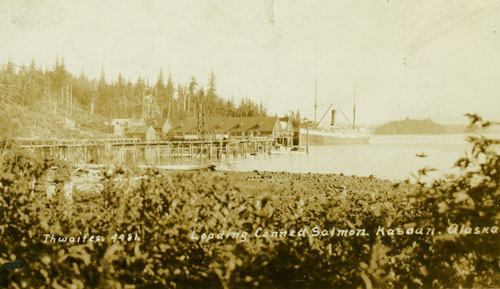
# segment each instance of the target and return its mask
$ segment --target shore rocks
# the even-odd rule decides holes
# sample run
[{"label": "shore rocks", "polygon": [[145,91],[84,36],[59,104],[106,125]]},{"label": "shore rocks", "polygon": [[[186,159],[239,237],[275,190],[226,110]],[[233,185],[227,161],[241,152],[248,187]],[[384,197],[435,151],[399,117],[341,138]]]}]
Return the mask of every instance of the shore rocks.
[{"label": "shore rocks", "polygon": [[365,192],[371,194],[376,193],[380,194],[387,193],[406,193],[414,188],[412,185],[375,178],[374,176],[367,177],[349,176],[345,176],[341,174],[329,174],[307,173],[303,174],[297,173],[281,172],[253,171],[251,172],[225,172],[225,176],[235,179],[237,184],[245,191],[256,193],[269,187],[274,187],[284,191],[297,190],[305,190],[311,194],[344,194]]}]

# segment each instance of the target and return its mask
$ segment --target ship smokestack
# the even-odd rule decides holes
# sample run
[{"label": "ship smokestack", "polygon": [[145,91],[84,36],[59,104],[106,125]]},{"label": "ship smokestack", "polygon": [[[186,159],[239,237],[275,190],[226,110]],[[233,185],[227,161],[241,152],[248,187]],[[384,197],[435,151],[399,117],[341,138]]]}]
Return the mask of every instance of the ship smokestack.
[{"label": "ship smokestack", "polygon": [[332,110],[331,113],[331,124],[329,125],[334,126],[335,124],[335,116],[336,110]]}]

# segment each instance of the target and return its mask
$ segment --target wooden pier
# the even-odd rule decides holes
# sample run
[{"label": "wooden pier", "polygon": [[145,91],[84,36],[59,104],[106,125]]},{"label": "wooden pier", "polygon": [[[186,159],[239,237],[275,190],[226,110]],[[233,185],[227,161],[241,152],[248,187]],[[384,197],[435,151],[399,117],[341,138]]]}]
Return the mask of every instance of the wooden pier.
[{"label": "wooden pier", "polygon": [[74,140],[40,139],[17,139],[21,149],[27,150],[45,157],[49,156],[75,163],[107,164],[112,163],[132,163],[149,165],[210,164],[224,160],[245,158],[249,155],[256,155],[270,152],[276,144],[276,140],[272,138],[235,139],[219,140],[196,140],[174,141],[143,141],[135,139],[84,139]]}]

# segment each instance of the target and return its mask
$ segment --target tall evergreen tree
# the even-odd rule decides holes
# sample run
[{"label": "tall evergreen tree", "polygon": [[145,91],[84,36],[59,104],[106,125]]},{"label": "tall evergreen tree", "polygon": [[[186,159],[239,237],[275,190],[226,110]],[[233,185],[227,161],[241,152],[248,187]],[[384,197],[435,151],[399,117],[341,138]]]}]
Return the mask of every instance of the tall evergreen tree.
[{"label": "tall evergreen tree", "polygon": [[171,117],[173,116],[174,108],[174,92],[175,94],[174,84],[172,80],[172,76],[170,72],[169,71],[169,75],[166,87],[165,89],[166,97],[168,104],[167,110],[165,115],[164,109],[163,111],[162,109],[163,116],[166,117]]},{"label": "tall evergreen tree", "polygon": [[194,112],[193,103],[195,100],[195,89],[197,85],[196,79],[195,79],[193,75],[191,78],[191,82],[189,84],[189,92],[187,102],[187,111],[188,115],[191,115],[192,112]]},{"label": "tall evergreen tree", "polygon": [[[206,117],[215,116],[244,116],[261,115],[266,113],[265,108],[262,103],[258,104],[247,98],[243,98],[239,106],[235,105],[234,99],[225,99],[219,96],[217,91],[215,74],[212,70],[206,89],[199,87],[196,77],[192,76],[187,84],[175,83],[170,72],[166,80],[161,68],[158,78],[152,87],[144,77],[139,76],[135,83],[125,79],[119,72],[116,80],[107,79],[103,65],[101,69],[101,74],[95,79],[88,79],[83,69],[78,76],[73,76],[66,70],[64,57],[57,57],[54,65],[43,68],[37,67],[34,57],[28,66],[17,66],[10,59],[7,64],[0,67],[0,95],[4,101],[11,101],[19,104],[36,107],[42,105],[50,112],[70,111],[76,112],[83,111],[86,117],[99,115],[106,118],[121,117],[141,117],[144,110],[144,99],[152,94],[158,105],[159,116],[168,117],[175,120],[187,117],[193,117],[203,111]],[[148,103],[147,111],[152,110]]]}]

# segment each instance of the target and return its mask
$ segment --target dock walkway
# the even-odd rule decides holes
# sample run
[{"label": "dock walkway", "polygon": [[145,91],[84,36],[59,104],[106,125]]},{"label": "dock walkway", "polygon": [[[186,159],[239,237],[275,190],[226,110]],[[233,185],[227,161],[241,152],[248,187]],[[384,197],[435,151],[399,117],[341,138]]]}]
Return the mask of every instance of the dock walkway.
[{"label": "dock walkway", "polygon": [[136,162],[148,165],[203,164],[212,163],[218,160],[234,158],[246,158],[248,154],[269,153],[275,145],[275,138],[262,138],[215,140],[181,140],[169,141],[163,140],[145,141],[135,138],[105,139],[21,139],[16,140],[22,149],[45,156],[49,156],[65,160],[70,162],[104,164],[112,162]]}]

